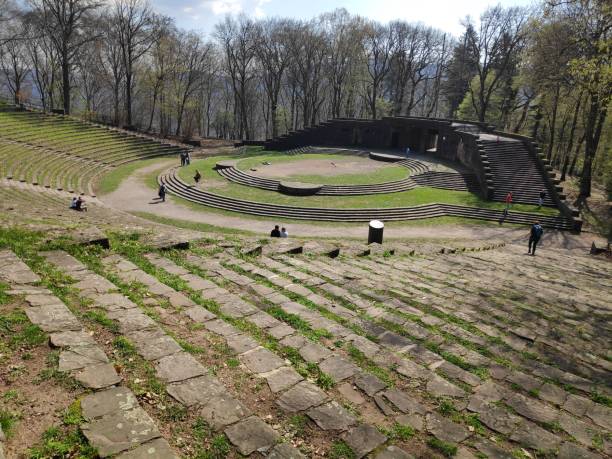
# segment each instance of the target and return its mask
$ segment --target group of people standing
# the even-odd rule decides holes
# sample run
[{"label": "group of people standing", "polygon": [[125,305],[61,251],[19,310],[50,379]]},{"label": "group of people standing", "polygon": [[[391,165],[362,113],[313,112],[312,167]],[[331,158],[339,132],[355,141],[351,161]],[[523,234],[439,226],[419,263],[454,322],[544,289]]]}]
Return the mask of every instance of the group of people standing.
[{"label": "group of people standing", "polygon": [[275,225],[274,229],[270,232],[270,237],[275,238],[288,238],[288,233],[285,227],[280,228],[279,225]]},{"label": "group of people standing", "polygon": [[191,157],[189,151],[183,151],[180,153],[181,167],[190,165],[191,159]]}]

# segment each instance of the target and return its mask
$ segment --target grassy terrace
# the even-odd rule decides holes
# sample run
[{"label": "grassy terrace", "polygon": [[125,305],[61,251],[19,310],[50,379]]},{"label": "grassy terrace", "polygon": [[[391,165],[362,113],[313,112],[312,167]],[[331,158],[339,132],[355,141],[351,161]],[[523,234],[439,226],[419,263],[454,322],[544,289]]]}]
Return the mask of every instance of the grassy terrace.
[{"label": "grassy terrace", "polygon": [[[407,169],[400,166],[390,165],[389,166],[374,170],[366,174],[341,174],[334,176],[294,174],[288,175],[285,179],[302,182],[330,185],[361,185],[381,183],[400,180],[406,178],[409,174]],[[241,160],[237,165],[237,168],[248,173],[249,169],[259,167],[265,162],[272,164],[287,163],[293,163],[305,160],[326,160],[338,162],[350,160],[350,156],[334,154],[314,154],[286,155],[282,153],[272,153],[274,154],[260,155]]]},{"label": "grassy terrace", "polygon": [[51,116],[39,113],[19,111],[0,111],[0,175],[29,183],[36,183],[43,186],[90,194],[95,193],[95,186],[100,176],[113,167],[156,156],[174,154],[176,150],[156,142],[127,135],[68,118]]},{"label": "grassy terrace", "polygon": [[[386,208],[415,206],[433,203],[442,203],[500,210],[504,209],[504,203],[485,201],[474,193],[430,188],[425,187],[397,193],[359,196],[314,196],[302,197],[288,196],[275,192],[244,186],[238,184],[227,182],[213,169],[217,161],[228,159],[236,159],[236,156],[224,156],[193,161],[191,165],[180,169],[179,176],[188,183],[192,183],[197,168],[203,176],[202,184],[205,190],[228,197],[273,204],[307,207],[334,208]],[[512,207],[514,211],[536,213],[544,215],[558,215],[558,210],[549,208],[537,209],[537,206],[518,204]],[[256,160],[257,156],[241,161],[241,168]],[[291,156],[283,156],[287,158],[296,158]]]}]

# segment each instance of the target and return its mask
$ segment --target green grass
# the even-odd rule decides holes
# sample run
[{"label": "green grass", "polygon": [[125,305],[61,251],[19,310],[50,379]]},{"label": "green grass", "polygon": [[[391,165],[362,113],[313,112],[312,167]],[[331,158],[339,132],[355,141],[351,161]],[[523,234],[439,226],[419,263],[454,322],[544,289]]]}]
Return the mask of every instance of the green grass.
[{"label": "green grass", "polygon": [[69,458],[90,459],[94,459],[99,457],[96,450],[88,444],[86,439],[80,431],[73,426],[54,427],[48,429],[43,435],[40,443],[28,451],[26,456],[30,459]]},{"label": "green grass", "polygon": [[[405,178],[409,175],[408,169],[394,165],[387,166],[375,169],[368,173],[354,174],[339,174],[334,176],[318,175],[304,175],[299,173],[287,175],[284,180],[331,185],[363,185],[383,183],[393,181],[401,180]],[[237,165],[238,169],[247,172],[252,168],[265,169],[264,162],[272,164],[289,163],[297,162],[305,160],[320,160],[340,163],[354,160],[354,158],[346,155],[314,153],[310,154],[288,155],[281,153],[272,154],[257,156],[239,161]]]},{"label": "green grass", "polygon": [[331,459],[354,459],[356,456],[352,449],[343,441],[337,441],[332,444],[328,456]]},{"label": "green grass", "polygon": [[457,446],[451,443],[445,442],[434,437],[431,437],[427,442],[428,446],[442,454],[445,457],[454,457],[457,453]]},{"label": "green grass", "polygon": [[24,311],[18,311],[13,311],[9,313],[0,315],[0,336],[6,339],[6,344],[12,349],[26,348],[28,349],[45,343],[47,338],[46,334],[37,326],[30,323]]},{"label": "green grass", "polygon": [[96,192],[101,195],[108,194],[116,190],[123,181],[140,169],[159,162],[162,161],[167,161],[168,158],[161,159],[157,158],[155,159],[137,161],[120,166],[114,169],[102,177],[97,186]]}]

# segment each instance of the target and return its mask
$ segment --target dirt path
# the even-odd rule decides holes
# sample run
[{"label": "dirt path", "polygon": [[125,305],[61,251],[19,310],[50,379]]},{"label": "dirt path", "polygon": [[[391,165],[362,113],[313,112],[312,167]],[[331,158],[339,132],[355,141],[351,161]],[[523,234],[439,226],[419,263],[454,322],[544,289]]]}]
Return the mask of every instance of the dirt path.
[{"label": "dirt path", "polygon": [[[232,216],[219,213],[195,210],[179,203],[170,198],[164,203],[157,202],[155,191],[148,188],[143,179],[152,172],[161,171],[174,164],[175,160],[157,163],[140,169],[122,183],[117,190],[99,198],[110,206],[128,212],[145,212],[172,219],[184,220],[229,228],[251,231],[263,235],[267,235],[275,223],[286,226],[291,236],[367,239],[368,228],[366,222],[361,226],[322,226],[305,223],[250,219],[243,216]],[[498,227],[475,225],[452,225],[412,226],[396,222],[391,222],[386,225],[385,238],[428,239],[494,239],[526,244],[528,228]],[[574,235],[563,232],[549,230],[545,233],[541,246],[575,249],[581,251],[588,250],[593,240],[603,241],[590,234]]]}]

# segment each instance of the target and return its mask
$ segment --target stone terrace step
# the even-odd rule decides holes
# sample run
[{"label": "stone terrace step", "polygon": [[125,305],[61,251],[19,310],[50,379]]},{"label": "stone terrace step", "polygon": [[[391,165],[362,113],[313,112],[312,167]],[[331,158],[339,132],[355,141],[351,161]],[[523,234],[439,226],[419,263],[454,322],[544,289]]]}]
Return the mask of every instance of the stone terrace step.
[{"label": "stone terrace step", "polygon": [[[252,415],[246,407],[228,393],[221,381],[208,374],[208,370],[189,354],[155,322],[126,297],[112,292],[117,288],[101,276],[90,271],[77,260],[62,252],[49,252],[44,255],[52,262],[73,277],[86,280],[75,285],[84,295],[88,295],[96,305],[108,311],[108,316],[119,323],[120,330],[135,346],[140,355],[145,359],[154,363],[158,379],[167,384],[166,389],[169,395],[188,408],[197,406],[203,410],[199,413],[214,429],[223,431],[243,455],[249,455],[256,451],[267,451],[272,449],[279,438],[278,433],[257,416]],[[153,278],[128,261],[114,255],[102,260],[104,264],[113,268],[124,282],[137,281],[147,286],[152,293],[166,297],[173,304],[199,309],[190,299]],[[97,285],[95,291],[89,293],[88,284]],[[108,288],[100,286],[110,284]]]},{"label": "stone terrace step", "polygon": [[361,209],[340,209],[286,206],[254,202],[222,196],[194,188],[182,181],[176,174],[176,170],[172,169],[169,173],[163,174],[159,177],[159,181],[165,184],[169,192],[190,201],[225,210],[263,216],[328,221],[360,222],[375,219],[390,221],[396,221],[451,216],[488,220],[530,225],[537,219],[545,226],[560,229],[573,229],[573,220],[562,217],[550,217],[533,214],[514,212],[505,217],[501,211],[470,207],[445,204],[433,204],[402,208]]},{"label": "stone terrace step", "polygon": [[[115,456],[119,458],[138,457],[146,450],[147,454],[170,459],[178,457],[163,438],[154,421],[140,405],[130,389],[119,386],[121,378],[103,350],[83,328],[78,320],[62,301],[47,289],[33,285],[41,279],[10,251],[0,251],[0,278],[11,283],[15,293],[22,293],[28,306],[25,311],[30,321],[49,334],[50,344],[60,349],[58,370],[69,373],[85,387],[96,391],[80,400],[85,422],[79,427],[91,445],[98,450],[100,457]],[[117,428],[120,424],[125,428]]]}]

